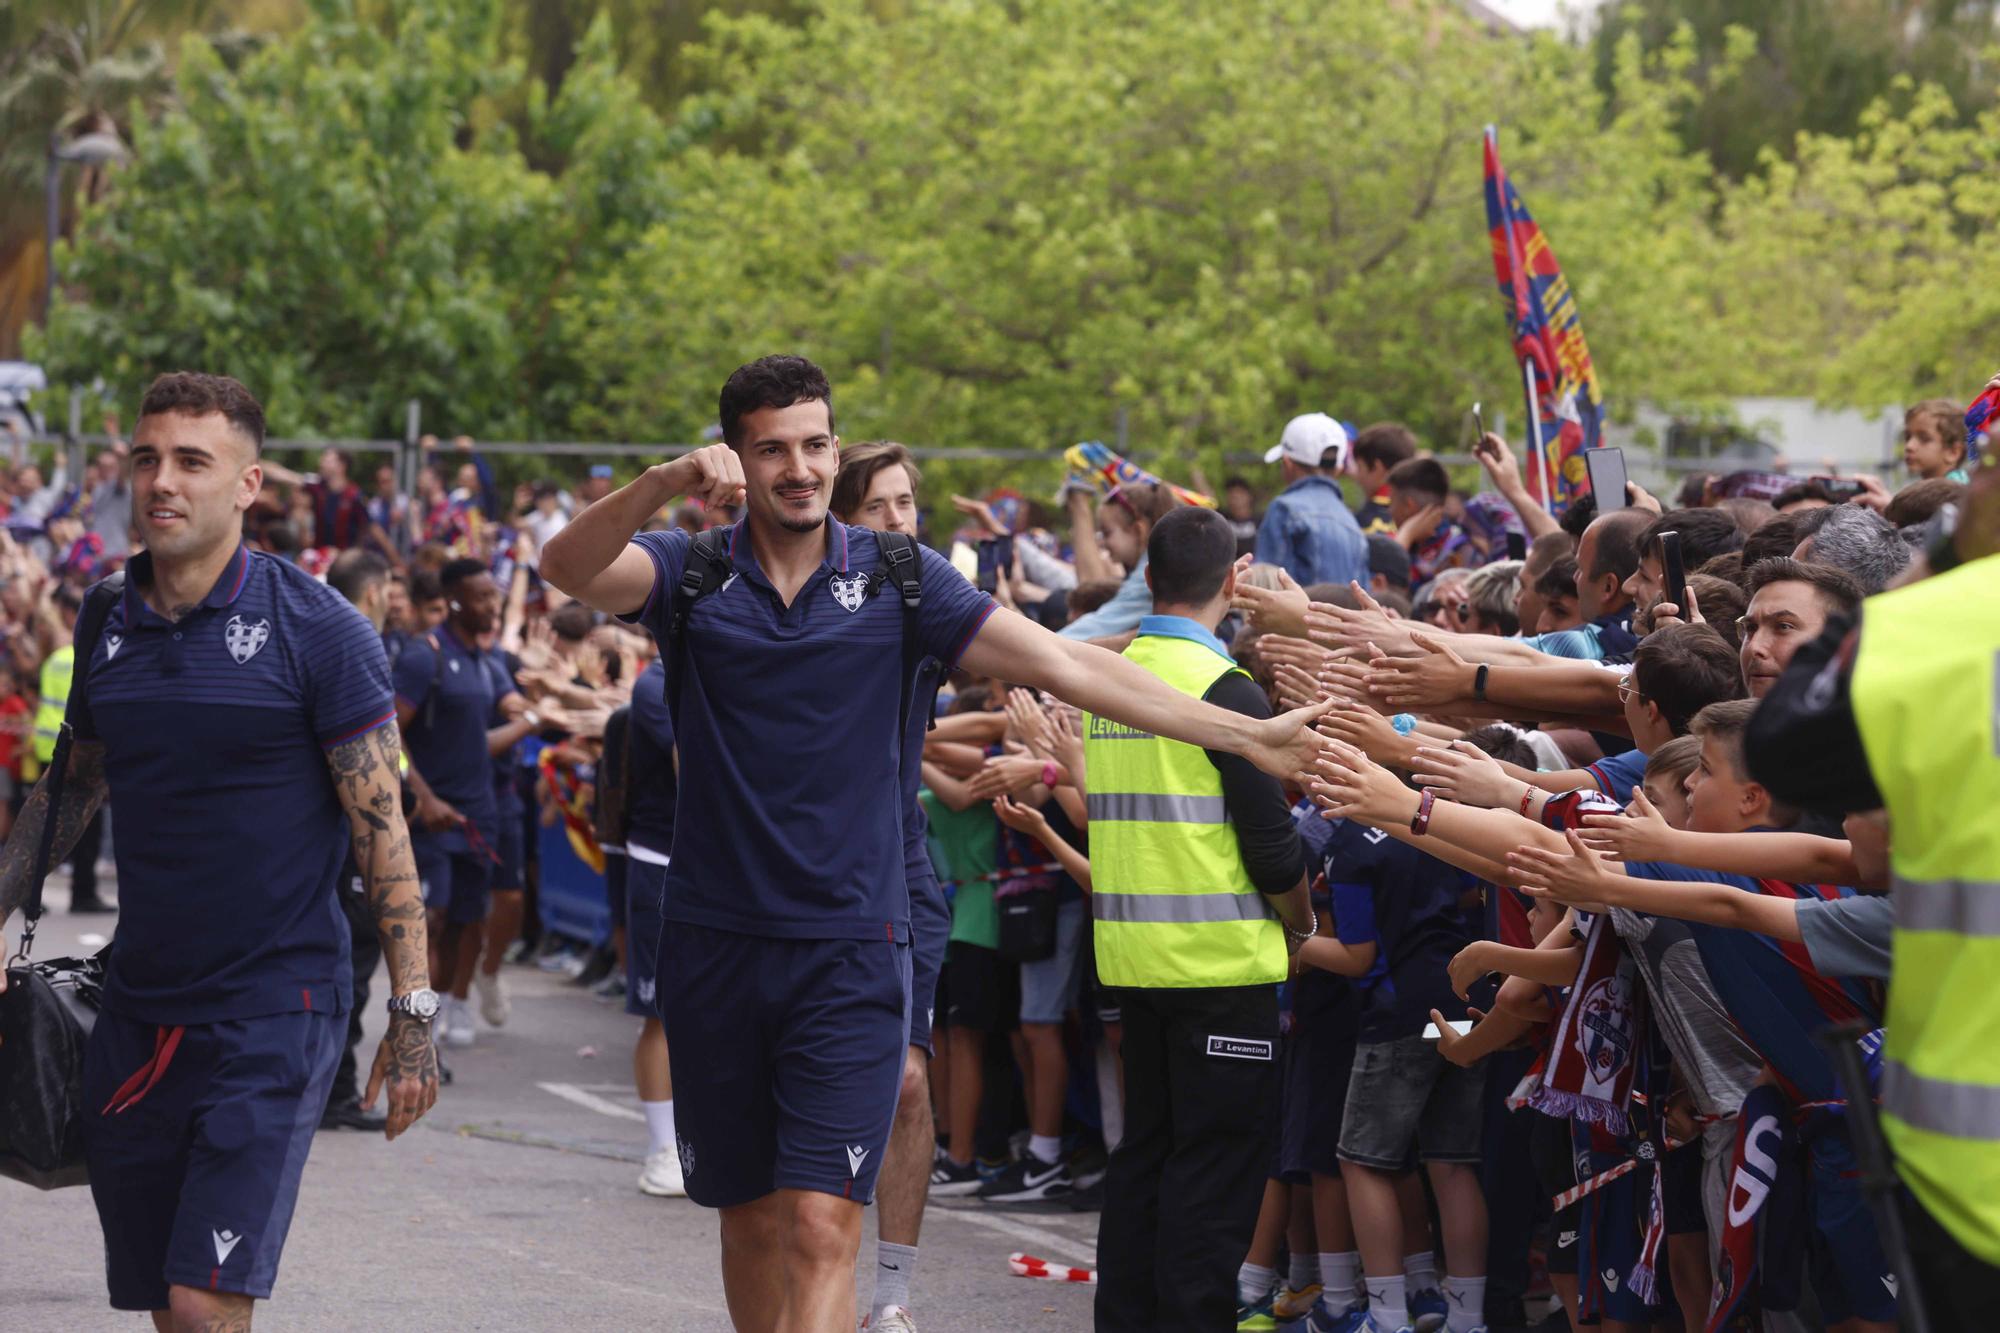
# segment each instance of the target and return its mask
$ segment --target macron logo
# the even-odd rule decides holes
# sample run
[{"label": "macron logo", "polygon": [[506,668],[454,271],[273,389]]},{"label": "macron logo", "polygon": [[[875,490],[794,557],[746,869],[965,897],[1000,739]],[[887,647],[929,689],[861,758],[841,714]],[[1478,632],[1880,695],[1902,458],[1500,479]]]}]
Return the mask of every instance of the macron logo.
[{"label": "macron logo", "polygon": [[226,1263],[230,1255],[243,1238],[239,1235],[225,1229],[221,1231],[211,1232],[217,1259],[218,1266]]},{"label": "macron logo", "polygon": [[122,647],[123,643],[122,636],[115,634],[109,634],[104,637],[105,649],[105,660],[108,662],[114,658]]},{"label": "macron logo", "polygon": [[858,1171],[869,1154],[869,1149],[857,1146],[844,1149],[850,1166],[850,1177],[858,1177]]}]

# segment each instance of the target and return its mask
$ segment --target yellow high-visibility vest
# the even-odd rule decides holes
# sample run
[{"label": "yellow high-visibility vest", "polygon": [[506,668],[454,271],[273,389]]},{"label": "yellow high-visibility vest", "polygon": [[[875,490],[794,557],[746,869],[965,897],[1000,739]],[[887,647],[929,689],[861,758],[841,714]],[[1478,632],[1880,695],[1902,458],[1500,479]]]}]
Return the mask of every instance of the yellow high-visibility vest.
[{"label": "yellow high-visibility vest", "polygon": [[[1159,988],[1206,988],[1278,983],[1286,977],[1288,960],[1282,928],[1248,874],[1225,805],[1220,774],[1201,748],[1123,726],[1106,718],[1087,715],[1084,720],[1095,950],[1099,977],[1106,985]],[[1142,632],[1124,655],[1182,693],[1199,698],[1222,676],[1239,669],[1212,641]]]},{"label": "yellow high-visibility vest", "polygon": [[46,766],[52,758],[63,720],[73,675],[74,645],[66,644],[53,652],[44,662],[40,674],[40,702],[35,716],[34,735],[34,752],[39,765]]},{"label": "yellow high-visibility vest", "polygon": [[2000,555],[1867,600],[1850,693],[1853,714],[1890,822],[1895,936],[1883,1059],[1882,1124],[1901,1176],[1923,1207],[1969,1251],[1990,1264],[2000,1264],[2000,1008],[1994,992],[2000,959]]}]

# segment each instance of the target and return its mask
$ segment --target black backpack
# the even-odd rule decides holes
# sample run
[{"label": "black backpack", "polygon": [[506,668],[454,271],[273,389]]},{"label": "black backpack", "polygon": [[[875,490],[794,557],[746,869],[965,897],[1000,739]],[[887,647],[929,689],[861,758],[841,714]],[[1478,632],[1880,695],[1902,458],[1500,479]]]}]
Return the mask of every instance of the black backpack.
[{"label": "black backpack", "polygon": [[[681,684],[686,670],[685,629],[694,604],[726,583],[735,571],[726,550],[727,531],[711,528],[694,537],[668,614],[666,651],[667,701],[678,731],[680,723]],[[921,657],[918,622],[921,603],[921,567],[916,540],[907,534],[878,532],[876,536],[884,562],[870,574],[863,598],[870,597],[893,584],[902,600],[902,664],[898,738],[906,734],[916,673]],[[926,727],[935,727],[934,704]]]}]

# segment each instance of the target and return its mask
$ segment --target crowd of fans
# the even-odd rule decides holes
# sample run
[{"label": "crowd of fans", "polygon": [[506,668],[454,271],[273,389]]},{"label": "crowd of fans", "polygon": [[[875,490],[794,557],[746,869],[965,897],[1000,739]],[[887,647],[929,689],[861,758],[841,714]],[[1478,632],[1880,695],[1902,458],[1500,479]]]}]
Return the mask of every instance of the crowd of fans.
[{"label": "crowd of fans", "polygon": [[[1364,1328],[1525,1326],[1524,1301],[1552,1287],[1573,1325],[1703,1328],[1726,1255],[1724,1198],[1742,1101],[1765,1082],[1806,1108],[1841,1097],[1812,1020],[1880,1023],[1890,927],[1879,901],[1882,824],[1786,808],[1750,775],[1742,740],[1751,712],[1799,650],[1867,597],[1922,569],[1928,531],[1967,502],[1966,445],[1955,407],[1924,403],[1908,415],[1905,482],[1801,478],[1753,499],[1739,478],[1689,475],[1669,506],[1634,484],[1624,497],[1582,497],[1556,519],[1530,498],[1511,449],[1495,435],[1479,441],[1482,488],[1469,494],[1400,424],[1352,430],[1321,414],[1294,419],[1268,456],[1274,476],[1227,478],[1218,498],[1242,551],[1225,641],[1279,708],[1340,696],[1324,726],[1344,760],[1292,792],[1321,924],[1288,988],[1282,1146],[1239,1280],[1242,1327]],[[446,1048],[465,1049],[509,1015],[503,962],[537,964],[613,995],[622,992],[623,910],[609,939],[566,938],[537,912],[540,829],[562,825],[575,860],[597,871],[618,837],[590,809],[607,726],[658,652],[649,636],[566,600],[536,576],[537,552],[577,511],[612,489],[611,468],[499,490],[489,461],[467,439],[427,447],[415,494],[331,448],[308,475],[273,465],[244,525],[247,541],[355,588],[379,575],[391,661],[449,621],[502,665],[480,750],[497,798],[492,913],[434,941]],[[1116,999],[1095,983],[1089,910],[1088,781],[1075,711],[997,680],[958,678],[947,686],[922,756],[933,863],[952,900],[951,944],[935,1003],[933,1195],[1092,1207],[1121,1122]],[[922,510],[922,535],[1003,603],[1069,636],[1123,646],[1148,610],[1146,538],[1183,492],[1072,475],[1052,506],[1007,489]],[[36,730],[83,590],[131,552],[131,499],[116,444],[73,480],[23,460],[0,466],[0,763],[12,813],[37,774]],[[1889,1328],[1895,1299],[1836,1116],[1804,1126],[1805,1280],[1767,1283],[1765,1327]],[[1746,924],[1707,899],[1648,896],[1649,881],[1725,884],[1797,905],[1790,925]],[[1573,1078],[1557,1037],[1585,1022],[1628,1066],[1617,1095]],[[1624,965],[1639,984],[1621,1005],[1580,1015],[1580,996]],[[423,787],[411,818],[432,832],[476,822]],[[866,475],[835,495],[836,514],[879,528]],[[732,518],[691,503],[655,521],[698,529]],[[874,466],[917,467],[892,446],[869,456]],[[1429,836],[1404,836],[1419,801]]]}]

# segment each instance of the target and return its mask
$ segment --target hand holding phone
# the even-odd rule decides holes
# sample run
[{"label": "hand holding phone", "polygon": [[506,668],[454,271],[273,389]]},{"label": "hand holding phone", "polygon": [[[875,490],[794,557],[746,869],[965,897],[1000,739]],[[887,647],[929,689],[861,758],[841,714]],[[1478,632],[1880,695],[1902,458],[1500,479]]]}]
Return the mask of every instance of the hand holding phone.
[{"label": "hand holding phone", "polygon": [[1629,506],[1627,486],[1628,476],[1621,449],[1614,447],[1599,447],[1585,450],[1583,454],[1591,491],[1596,499],[1597,509],[1600,514]]},{"label": "hand holding phone", "polygon": [[[1469,1035],[1473,1027],[1473,1023],[1469,1020],[1453,1020],[1448,1022],[1449,1028],[1459,1036],[1463,1037]],[[1439,1040],[1443,1034],[1436,1022],[1427,1024],[1422,1034],[1423,1039],[1430,1040]]]},{"label": "hand holding phone", "polygon": [[1684,617],[1687,613],[1686,584],[1679,532],[1670,530],[1660,533],[1660,559],[1663,571],[1663,591],[1661,600],[1673,604]]}]

